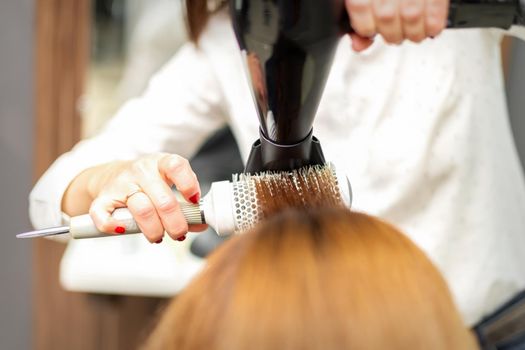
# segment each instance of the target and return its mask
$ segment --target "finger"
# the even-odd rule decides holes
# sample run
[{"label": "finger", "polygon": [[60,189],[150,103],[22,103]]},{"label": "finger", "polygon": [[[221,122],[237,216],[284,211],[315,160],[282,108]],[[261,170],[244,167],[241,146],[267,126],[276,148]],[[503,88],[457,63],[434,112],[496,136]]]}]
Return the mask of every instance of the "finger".
[{"label": "finger", "polygon": [[425,18],[425,28],[427,36],[437,36],[445,28],[448,14],[448,10],[449,0],[427,0],[425,8],[426,15]]},{"label": "finger", "polygon": [[193,203],[198,203],[201,195],[200,186],[197,180],[197,177],[193,171],[188,161],[184,158],[177,155],[169,155],[162,158],[159,162],[159,173],[173,183],[179,192],[183,195],[185,199]]},{"label": "finger", "polygon": [[182,213],[178,202],[174,193],[165,181],[159,176],[152,176],[139,179],[139,183],[144,192],[145,192],[153,205],[158,216],[165,230],[171,237],[175,239],[187,233],[188,231],[188,225]]},{"label": "finger", "polygon": [[106,195],[101,195],[95,199],[92,203],[90,207],[89,213],[95,225],[99,231],[107,233],[123,233],[125,230],[125,224],[121,223],[115,219],[111,215],[116,208],[125,207],[124,203],[115,200],[111,197]]},{"label": "finger", "polygon": [[425,5],[424,1],[420,0],[401,0],[400,14],[401,16],[403,33],[405,38],[415,42],[420,42],[426,38],[425,17]]},{"label": "finger", "polygon": [[164,236],[164,228],[152,202],[146,194],[142,192],[138,192],[127,199],[127,206],[139,227],[148,240],[152,243],[159,241]]},{"label": "finger", "polygon": [[376,26],[372,10],[372,0],[346,0],[345,3],[350,19],[352,28],[362,37],[369,37],[373,36],[376,32]]},{"label": "finger", "polygon": [[352,43],[352,49],[357,52],[360,52],[365,50],[372,45],[373,41],[373,39],[369,38],[364,38],[356,34],[350,34],[351,39]]},{"label": "finger", "polygon": [[403,34],[398,6],[399,5],[397,0],[373,0],[373,7],[376,25],[378,34],[381,34],[387,43],[400,44],[403,39]]}]

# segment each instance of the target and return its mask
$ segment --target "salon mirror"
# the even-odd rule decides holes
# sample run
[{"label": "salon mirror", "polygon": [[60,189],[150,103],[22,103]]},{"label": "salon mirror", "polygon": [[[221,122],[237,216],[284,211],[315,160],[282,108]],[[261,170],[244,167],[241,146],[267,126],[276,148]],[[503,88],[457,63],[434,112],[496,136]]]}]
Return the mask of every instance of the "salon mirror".
[{"label": "salon mirror", "polygon": [[143,92],[153,74],[168,61],[187,40],[186,31],[181,1],[167,0],[91,0],[91,34],[90,53],[84,98],[82,102],[83,117],[82,128],[83,137],[93,136],[126,100],[139,96]]}]

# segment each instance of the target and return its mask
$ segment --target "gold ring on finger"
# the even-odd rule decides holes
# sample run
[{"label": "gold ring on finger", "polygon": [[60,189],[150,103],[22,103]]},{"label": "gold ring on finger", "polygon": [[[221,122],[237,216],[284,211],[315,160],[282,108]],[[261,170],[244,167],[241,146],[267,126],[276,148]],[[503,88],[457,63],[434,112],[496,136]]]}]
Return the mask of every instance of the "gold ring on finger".
[{"label": "gold ring on finger", "polygon": [[134,190],[128,194],[127,193],[126,199],[126,203],[129,199],[129,198],[138,193],[144,192],[141,190],[143,189],[138,188]]}]

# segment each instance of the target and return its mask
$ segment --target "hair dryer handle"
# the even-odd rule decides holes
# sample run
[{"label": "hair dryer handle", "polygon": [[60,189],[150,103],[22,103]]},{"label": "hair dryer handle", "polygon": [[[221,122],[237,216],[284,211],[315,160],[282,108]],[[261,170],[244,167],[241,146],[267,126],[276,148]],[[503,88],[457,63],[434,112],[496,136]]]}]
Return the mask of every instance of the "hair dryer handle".
[{"label": "hair dryer handle", "polygon": [[485,28],[489,27],[507,29],[515,24],[519,24],[523,11],[524,0],[458,0],[451,0],[449,10],[447,28]]},{"label": "hair dryer handle", "polygon": [[[449,11],[447,23],[447,28],[486,28],[491,27],[495,28],[508,29],[514,24],[525,25],[525,0],[451,0],[449,4]],[[347,11],[343,11],[340,28],[343,33],[354,33]]]}]

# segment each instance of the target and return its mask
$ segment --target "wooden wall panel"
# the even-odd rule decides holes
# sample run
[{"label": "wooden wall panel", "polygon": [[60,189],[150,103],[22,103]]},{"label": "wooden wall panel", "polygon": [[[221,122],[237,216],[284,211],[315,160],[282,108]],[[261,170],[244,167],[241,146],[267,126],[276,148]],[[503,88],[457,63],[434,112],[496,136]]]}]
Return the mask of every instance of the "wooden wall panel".
[{"label": "wooden wall panel", "polygon": [[[35,72],[36,76],[35,143],[34,176],[36,180],[59,155],[71,148],[80,136],[81,118],[77,105],[83,91],[89,55],[90,0],[37,0],[35,18]],[[47,240],[35,240],[33,248],[33,348],[41,350],[82,349],[134,349],[143,338],[159,307],[165,300],[161,299],[72,293],[64,291],[59,284],[58,276],[60,260],[65,248],[63,244]]]}]

